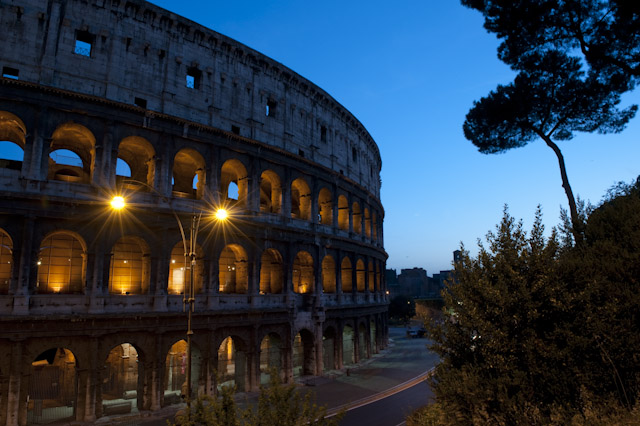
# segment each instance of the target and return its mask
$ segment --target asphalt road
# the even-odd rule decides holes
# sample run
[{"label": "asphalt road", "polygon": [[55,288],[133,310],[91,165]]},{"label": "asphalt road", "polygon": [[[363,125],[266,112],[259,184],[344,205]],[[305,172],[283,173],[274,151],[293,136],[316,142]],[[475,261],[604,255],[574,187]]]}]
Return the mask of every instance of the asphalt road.
[{"label": "asphalt road", "polygon": [[423,381],[414,386],[403,391],[380,400],[351,410],[346,413],[339,426],[396,426],[404,424],[406,416],[418,408],[427,404],[432,394],[427,382]]}]

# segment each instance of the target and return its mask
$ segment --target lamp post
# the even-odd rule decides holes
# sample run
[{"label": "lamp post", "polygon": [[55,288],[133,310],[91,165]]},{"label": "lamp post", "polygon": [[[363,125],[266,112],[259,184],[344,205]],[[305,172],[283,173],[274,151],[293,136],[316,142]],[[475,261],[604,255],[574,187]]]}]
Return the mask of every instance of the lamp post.
[{"label": "lamp post", "polygon": [[[188,242],[181,219],[171,205],[169,200],[152,187],[148,185],[142,184],[146,187],[150,189],[162,197],[165,202],[167,202],[177,222],[180,231],[183,244],[185,261],[189,258],[190,268],[188,292],[184,289],[183,305],[188,309],[187,340],[187,366],[186,370],[187,382],[186,397],[187,415],[190,416],[191,399],[192,391],[191,377],[192,365],[192,337],[194,333],[192,327],[192,316],[195,306],[195,295],[194,272],[196,265],[196,259],[197,237],[199,229],[201,217],[203,212],[193,213],[191,220],[191,224]],[[112,209],[119,211],[125,208],[126,204],[124,197],[120,196],[114,196],[110,203]],[[214,213],[214,217],[217,221],[222,222],[226,221],[230,215],[225,208],[217,208]]]}]

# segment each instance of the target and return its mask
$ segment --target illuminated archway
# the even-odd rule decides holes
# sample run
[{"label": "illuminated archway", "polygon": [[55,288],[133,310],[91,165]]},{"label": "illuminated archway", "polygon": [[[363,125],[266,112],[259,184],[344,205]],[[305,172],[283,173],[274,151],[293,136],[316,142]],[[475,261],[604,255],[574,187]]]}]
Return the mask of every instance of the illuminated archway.
[{"label": "illuminated archway", "polygon": [[241,392],[245,391],[247,374],[247,361],[245,352],[243,348],[243,342],[238,338],[229,336],[223,340],[218,349],[218,358],[217,367],[218,381],[217,387],[219,391],[224,386],[236,386],[237,391]]},{"label": "illuminated archway", "polygon": [[354,202],[352,206],[352,214],[353,228],[353,232],[357,234],[361,234],[362,232],[362,217],[361,213],[360,206],[358,202]]},{"label": "illuminated archway", "polygon": [[322,188],[319,193],[318,199],[319,213],[319,222],[324,225],[333,225],[333,204],[332,193],[326,188]]},{"label": "illuminated archway", "polygon": [[267,213],[280,213],[282,200],[282,190],[280,177],[274,172],[270,170],[266,170],[261,174],[260,187],[260,211]]},{"label": "illuminated archway", "polygon": [[173,165],[173,196],[181,198],[190,198],[201,199],[203,195],[204,191],[206,177],[205,172],[206,164],[201,154],[195,150],[190,148],[184,148],[175,155]]},{"label": "illuminated archway", "polygon": [[350,230],[349,229],[349,207],[347,199],[343,194],[338,197],[338,223],[339,229],[346,231]]},{"label": "illuminated archway", "polygon": [[62,294],[79,293],[83,292],[86,266],[86,250],[84,242],[76,234],[69,231],[58,231],[50,235],[43,240],[38,253],[37,293],[45,294],[50,293],[58,293]]},{"label": "illuminated archway", "polygon": [[[222,166],[221,171],[220,190],[223,200],[236,200],[239,207],[246,207],[246,202],[248,191],[248,176],[245,166],[238,159],[231,159],[226,161]],[[233,193],[237,191],[237,195]]]},{"label": "illuminated archway", "polygon": [[291,217],[304,220],[310,220],[311,210],[311,193],[307,183],[303,178],[298,178],[291,183]]},{"label": "illuminated archway", "polygon": [[[164,405],[169,405],[183,402],[187,392],[187,365],[188,361],[187,344],[186,340],[179,340],[171,346],[165,358],[164,393]],[[192,396],[196,398],[198,391],[198,387],[202,361],[201,353],[197,346],[192,344],[191,382]]]},{"label": "illuminated archway", "polygon": [[103,408],[103,414],[107,415],[111,414],[112,407],[118,406],[117,413],[130,412],[137,412],[138,366],[138,353],[134,346],[128,343],[123,343],[111,349],[110,353],[105,361],[104,368],[102,375],[102,389],[101,389]]},{"label": "illuminated archway", "polygon": [[[181,241],[174,246],[171,253],[169,265],[168,288],[168,294],[184,294],[185,290],[188,290],[188,285],[190,281],[191,273],[190,275],[191,262],[190,258],[184,256],[184,243]],[[193,275],[194,279],[194,288],[196,293],[202,293],[204,270],[203,251],[200,245],[196,245],[196,264]]]},{"label": "illuminated archway", "polygon": [[27,395],[27,424],[41,424],[74,419],[77,396],[76,358],[72,352],[65,348],[51,348],[41,353],[31,364],[30,374]]},{"label": "illuminated archway", "polygon": [[153,187],[155,174],[155,151],[152,146],[146,139],[136,136],[131,136],[123,139],[120,143],[118,149],[118,158],[126,163],[129,167],[131,172],[129,177],[122,176],[118,175],[118,171],[116,169],[116,183],[119,184],[119,181],[124,179],[128,180],[130,185],[135,185],[135,181],[145,184],[140,186],[140,189],[144,191],[149,190],[145,185]]},{"label": "illuminated archway", "polygon": [[322,264],[322,277],[323,293],[336,293],[336,275],[335,262],[332,256],[328,255],[323,258]]},{"label": "illuminated archway", "polygon": [[245,294],[248,290],[248,260],[246,252],[243,247],[237,244],[230,244],[225,247],[221,253],[219,260],[219,289],[220,293],[232,293]]},{"label": "illuminated archway", "polygon": [[144,294],[148,291],[150,271],[150,253],[148,245],[141,238],[133,236],[126,236],[119,239],[112,248],[109,282],[109,290],[110,294],[129,295]]},{"label": "illuminated archway", "polygon": [[292,273],[293,288],[294,292],[303,294],[308,293],[313,293],[315,284],[314,275],[313,258],[307,251],[300,251],[296,256],[293,265],[293,275]]},{"label": "illuminated archway", "polygon": [[282,258],[280,254],[277,250],[270,248],[264,251],[261,257],[260,276],[260,292],[264,294],[271,293],[281,293],[283,286],[283,269]]},{"label": "illuminated archway", "polygon": [[353,291],[353,284],[352,263],[348,257],[344,257],[341,264],[341,272],[342,288],[342,292],[349,293]]},{"label": "illuminated archway", "polygon": [[70,122],[60,126],[53,132],[50,148],[48,176],[48,180],[60,180],[69,182],[88,183],[92,181],[95,159],[95,138],[91,131],[82,125]]},{"label": "illuminated archway", "polygon": [[366,237],[371,238],[371,218],[369,209],[365,207],[364,209],[365,227],[365,232],[364,232]]},{"label": "illuminated archway", "polygon": [[366,272],[364,263],[362,259],[358,259],[356,263],[356,277],[357,291],[360,292],[364,292],[365,290],[365,274]]}]

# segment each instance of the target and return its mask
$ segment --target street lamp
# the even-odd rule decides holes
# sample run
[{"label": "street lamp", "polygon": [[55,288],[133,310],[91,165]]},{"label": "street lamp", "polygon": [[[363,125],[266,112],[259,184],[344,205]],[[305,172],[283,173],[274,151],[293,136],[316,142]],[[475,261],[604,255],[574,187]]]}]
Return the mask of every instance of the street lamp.
[{"label": "street lamp", "polygon": [[[197,237],[199,229],[202,212],[196,213],[194,212],[191,218],[191,224],[188,241],[186,236],[182,222],[167,198],[158,193],[152,186],[144,185],[162,197],[164,201],[168,203],[180,229],[184,250],[185,259],[190,258],[190,277],[187,298],[187,291],[184,291],[183,304],[188,306],[187,348],[187,366],[186,371],[187,381],[186,402],[188,415],[190,416],[191,399],[192,391],[191,379],[192,363],[192,337],[194,333],[192,329],[192,315],[194,311],[195,303],[195,295],[194,272],[196,265],[196,259]],[[120,211],[127,205],[123,196],[114,196],[110,203],[112,209]],[[223,208],[217,208],[213,215],[216,220],[220,222],[225,222],[229,217],[229,212]]]}]

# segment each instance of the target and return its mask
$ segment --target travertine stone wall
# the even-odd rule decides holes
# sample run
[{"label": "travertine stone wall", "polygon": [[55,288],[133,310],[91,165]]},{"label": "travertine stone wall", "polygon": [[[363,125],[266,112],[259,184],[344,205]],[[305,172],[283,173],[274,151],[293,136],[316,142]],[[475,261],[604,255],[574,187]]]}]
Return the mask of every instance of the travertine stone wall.
[{"label": "travertine stone wall", "polygon": [[[0,65],[18,71],[18,79],[129,104],[145,105],[150,116],[157,112],[229,131],[301,155],[345,175],[368,189],[374,196],[379,197],[381,160],[378,148],[368,132],[354,116],[323,90],[281,64],[238,42],[147,2],[136,0],[4,0],[0,6],[0,25],[3,29],[3,41],[0,45]],[[92,44],[88,56],[75,52],[78,38]],[[187,87],[187,74],[194,77],[193,88]]]}]

